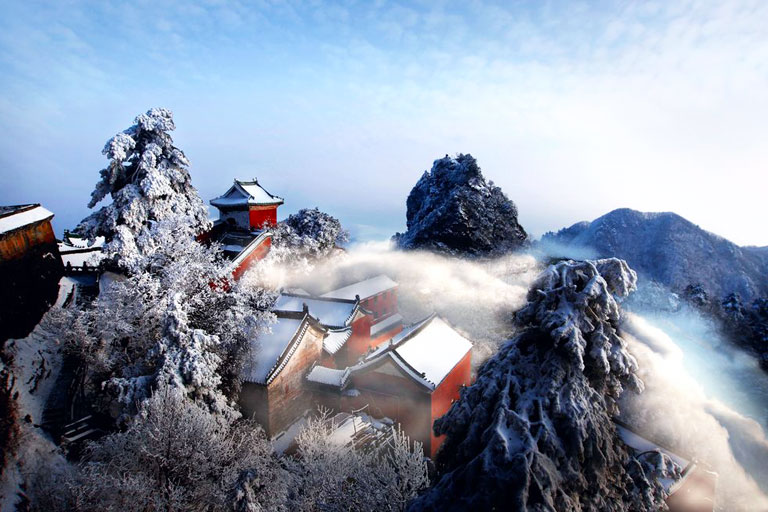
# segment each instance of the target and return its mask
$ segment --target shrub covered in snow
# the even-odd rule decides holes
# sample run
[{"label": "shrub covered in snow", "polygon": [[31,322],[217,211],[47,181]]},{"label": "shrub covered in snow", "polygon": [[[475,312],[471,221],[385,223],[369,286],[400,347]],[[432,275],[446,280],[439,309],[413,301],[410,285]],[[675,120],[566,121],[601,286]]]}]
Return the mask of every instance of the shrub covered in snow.
[{"label": "shrub covered in snow", "polygon": [[722,322],[726,332],[729,336],[743,346],[747,347],[757,355],[761,365],[764,369],[768,370],[768,297],[759,297],[753,300],[751,304],[744,304],[738,293],[731,293],[723,299],[717,313]]},{"label": "shrub covered in snow", "polygon": [[459,255],[481,256],[499,254],[518,248],[527,240],[527,234],[517,220],[517,210],[515,205],[494,182],[486,182],[476,161],[471,155],[458,154],[455,159],[447,156],[435,161],[431,170],[424,173],[410,193],[407,200],[407,232],[395,234],[394,241],[403,249],[423,249]]},{"label": "shrub covered in snow", "polygon": [[225,510],[283,510],[286,497],[287,474],[281,469],[270,444],[257,426],[243,421],[232,423],[196,405],[171,388],[165,388],[144,403],[132,424],[125,432],[112,434],[90,446],[76,473],[69,478],[70,506],[78,510],[122,511],[127,510],[177,510],[200,511]]},{"label": "shrub covered in snow", "polygon": [[349,241],[349,234],[342,226],[338,219],[315,208],[309,209],[305,208],[292,215],[276,226],[272,231],[272,249],[268,257],[268,265],[288,263],[296,269],[303,268],[307,274],[320,259],[331,255],[335,248],[339,247]]},{"label": "shrub covered in snow", "polygon": [[548,268],[531,287],[527,304],[516,317],[523,330],[480,368],[475,384],[465,390],[449,412],[435,423],[435,433],[448,435],[437,460],[442,474],[434,487],[412,504],[411,510],[477,509],[534,510],[660,510],[665,496],[649,465],[631,458],[617,436],[611,417],[617,410],[617,400],[624,386],[640,391],[642,383],[635,377],[636,363],[618,332],[620,310],[615,298],[635,290],[636,274],[620,259],[578,262],[564,261]]},{"label": "shrub covered in snow", "polygon": [[172,113],[167,109],[154,108],[136,117],[134,125],[108,140],[102,152],[109,160],[108,166],[101,170],[101,178],[92,194],[88,207],[92,208],[109,195],[113,201],[98,210],[82,221],[76,231],[92,239],[98,236],[106,237],[105,251],[115,262],[123,267],[130,267],[139,257],[152,249],[147,244],[152,238],[146,235],[153,223],[173,217],[186,217],[188,222],[186,227],[193,235],[198,234],[209,226],[208,211],[191,183],[191,179],[187,169],[189,162],[183,152],[174,146],[169,132],[175,129]]},{"label": "shrub covered in snow", "polygon": [[290,509],[307,511],[324,510],[368,511],[375,510],[402,510],[410,499],[429,484],[426,464],[420,443],[410,444],[408,437],[398,430],[394,432],[390,443],[379,447],[363,449],[341,445],[333,439],[334,426],[325,413],[311,419],[297,438],[298,449],[293,463],[289,466],[294,482]]},{"label": "shrub covered in snow", "polygon": [[290,260],[302,258],[312,260],[326,256],[336,247],[341,246],[347,242],[349,238],[348,232],[344,229],[338,219],[321,211],[317,208],[311,209],[302,209],[277,225],[273,231],[273,250],[278,259]]}]

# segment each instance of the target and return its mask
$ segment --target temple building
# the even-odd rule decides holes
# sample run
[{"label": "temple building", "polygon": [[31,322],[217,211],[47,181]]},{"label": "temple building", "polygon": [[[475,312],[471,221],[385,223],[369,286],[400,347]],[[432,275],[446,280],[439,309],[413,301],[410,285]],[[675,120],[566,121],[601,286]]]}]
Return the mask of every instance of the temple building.
[{"label": "temple building", "polygon": [[259,230],[277,225],[277,208],[284,203],[283,199],[270,193],[260,186],[255,178],[249,181],[234,180],[233,184],[226,193],[210,201],[211,205],[215,206],[220,212],[220,221],[247,230]]},{"label": "temple building", "polygon": [[278,298],[273,309],[278,314],[285,312],[300,312],[306,307],[311,315],[319,321],[329,332],[323,342],[323,355],[319,361],[321,365],[334,368],[346,366],[358,360],[364,353],[350,350],[350,347],[367,347],[371,337],[371,327],[373,320],[373,316],[371,312],[362,307],[360,299],[340,299],[320,297],[314,297],[308,294],[283,292]]},{"label": "temple building", "polygon": [[0,263],[11,260],[25,257],[34,247],[45,245],[54,246],[56,242],[51,222],[54,214],[38,204],[25,204],[27,205],[0,206]]},{"label": "temple building", "polygon": [[438,316],[432,315],[405,328],[397,304],[397,283],[386,276],[380,275],[318,296],[299,289],[285,291],[279,296],[273,309],[278,319],[271,332],[255,341],[254,364],[247,369],[240,398],[243,413],[262,424],[270,437],[284,437],[291,426],[321,405],[334,411],[354,414],[364,409],[371,417],[399,423],[411,439],[422,443],[426,455],[434,457],[444,439],[433,435],[432,426],[435,420],[446,413],[462,388],[471,383],[471,342]]},{"label": "temple building", "polygon": [[325,293],[320,297],[344,300],[357,300],[365,310],[371,313],[371,320],[370,331],[368,335],[355,337],[347,343],[348,361],[352,362],[394,336],[402,330],[403,319],[398,309],[397,283],[385,275],[380,275]]},{"label": "temple building", "polygon": [[44,313],[57,298],[59,280],[63,272],[63,268],[51,222],[54,214],[39,204],[0,206],[0,289],[0,346],[6,338],[24,338],[38,322]]},{"label": "temple building", "polygon": [[397,421],[412,440],[421,442],[427,455],[434,458],[444,439],[435,435],[431,428],[435,420],[445,414],[453,402],[459,398],[461,388],[471,383],[471,343],[440,317],[432,315],[425,319],[405,328],[396,336],[366,356],[360,363],[347,368],[334,370],[318,366],[313,367],[307,376],[307,382],[315,388],[319,402],[330,408],[349,411],[365,408],[373,417],[386,417]]},{"label": "temple building", "polygon": [[233,278],[239,279],[252,263],[262,259],[267,255],[271,246],[271,234],[268,229],[277,225],[277,208],[284,203],[283,199],[268,192],[254,179],[250,181],[235,180],[232,186],[222,195],[209,202],[219,210],[219,217],[212,229],[203,239],[215,241],[221,244],[225,257],[230,259]]},{"label": "temple building", "polygon": [[271,325],[271,332],[260,337],[250,361],[245,365],[239,402],[244,416],[254,419],[263,427],[267,435],[271,437],[286,429],[307,411],[314,409],[314,397],[306,391],[304,380],[309,370],[322,356],[323,340],[327,334],[327,330],[305,310],[297,313],[277,313],[277,322]]}]

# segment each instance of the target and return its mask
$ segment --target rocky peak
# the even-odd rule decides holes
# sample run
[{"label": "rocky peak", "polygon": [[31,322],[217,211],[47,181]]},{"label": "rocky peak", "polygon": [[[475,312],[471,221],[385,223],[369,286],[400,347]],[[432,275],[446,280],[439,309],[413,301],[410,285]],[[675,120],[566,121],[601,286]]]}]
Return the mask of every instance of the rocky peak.
[{"label": "rocky peak", "polygon": [[501,189],[485,179],[477,162],[470,154],[459,154],[455,158],[447,156],[435,161],[430,171],[425,171],[407,198],[407,232],[395,234],[394,240],[402,249],[423,249],[460,255],[477,256],[487,256],[499,254],[518,248],[526,242],[527,234],[517,220],[517,208]]}]

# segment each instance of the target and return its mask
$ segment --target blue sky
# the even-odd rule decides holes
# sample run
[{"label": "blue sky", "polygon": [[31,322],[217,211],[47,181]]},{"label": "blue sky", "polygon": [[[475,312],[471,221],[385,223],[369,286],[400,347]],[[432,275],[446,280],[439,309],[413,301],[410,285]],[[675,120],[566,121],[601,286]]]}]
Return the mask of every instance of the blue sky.
[{"label": "blue sky", "polygon": [[192,180],[206,201],[227,189],[233,177],[257,177],[270,191],[286,198],[283,214],[314,205],[337,216],[360,238],[385,238],[405,225],[405,200],[411,187],[436,158],[459,152],[472,152],[485,172],[517,203],[523,225],[535,235],[595,217],[619,207],[675,212],[738,243],[768,245],[768,177],[768,1],[665,1],[637,2],[272,2],[3,2],[0,27],[0,203],[40,202],[55,212],[58,233],[88,214],[86,203],[105,161],[100,152],[106,139],[130,125],[136,115],[156,105],[174,110],[177,129],[173,139],[192,161]]}]

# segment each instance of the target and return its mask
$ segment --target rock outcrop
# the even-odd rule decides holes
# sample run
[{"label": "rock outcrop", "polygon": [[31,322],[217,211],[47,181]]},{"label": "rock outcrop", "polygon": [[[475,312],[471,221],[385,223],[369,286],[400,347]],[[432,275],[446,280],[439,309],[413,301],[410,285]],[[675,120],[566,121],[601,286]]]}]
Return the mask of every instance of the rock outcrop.
[{"label": "rock outcrop", "polygon": [[470,154],[460,154],[453,158],[447,156],[434,162],[432,169],[424,173],[412,190],[407,200],[407,232],[395,234],[394,240],[402,249],[421,249],[463,256],[491,256],[505,253],[518,248],[526,242],[527,234],[518,221],[518,213],[515,205],[494,182],[486,182],[476,161]]}]

